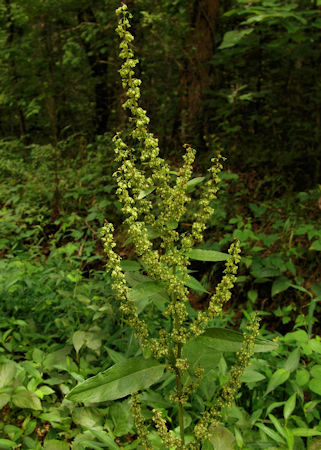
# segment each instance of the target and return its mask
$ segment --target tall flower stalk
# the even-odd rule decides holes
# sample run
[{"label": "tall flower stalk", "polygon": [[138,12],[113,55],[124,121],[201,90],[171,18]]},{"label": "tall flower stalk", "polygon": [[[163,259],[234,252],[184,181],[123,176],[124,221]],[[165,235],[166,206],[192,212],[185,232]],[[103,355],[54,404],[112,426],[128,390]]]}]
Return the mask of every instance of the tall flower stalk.
[{"label": "tall flower stalk", "polygon": [[[258,334],[258,318],[254,316],[249,325],[235,365],[231,371],[230,378],[219,394],[215,405],[207,410],[194,428],[195,441],[185,444],[183,416],[184,406],[200,382],[202,371],[201,367],[192,368],[184,354],[184,345],[204,333],[209,321],[221,315],[224,304],[230,299],[240,259],[240,246],[237,240],[229,248],[223,277],[211,298],[207,310],[200,311],[196,317],[190,317],[187,307],[188,301],[188,270],[191,252],[195,246],[203,241],[206,224],[214,212],[211,201],[216,198],[223,157],[219,154],[212,158],[208,180],[201,191],[201,197],[192,215],[192,225],[188,230],[180,223],[187,212],[188,206],[192,200],[188,192],[188,184],[192,176],[192,167],[195,157],[195,150],[186,144],[182,167],[175,174],[159,154],[158,140],[148,130],[149,119],[146,112],[139,104],[141,80],[135,76],[135,68],[137,64],[131,44],[134,38],[129,29],[131,15],[124,3],[116,12],[118,16],[117,32],[120,38],[120,57],[123,61],[120,71],[123,86],[127,97],[122,106],[129,114],[129,133],[124,140],[122,133],[117,133],[113,139],[118,169],[114,174],[117,185],[117,194],[121,204],[129,237],[147,275],[161,284],[168,293],[168,299],[163,312],[171,327],[158,330],[157,334],[151,331],[147,323],[138,313],[135,303],[131,298],[125,275],[121,268],[121,258],[115,251],[114,226],[106,221],[102,231],[102,238],[112,281],[112,287],[120,303],[120,308],[127,322],[133,329],[143,349],[149,351],[155,359],[165,360],[167,369],[175,375],[176,388],[170,399],[177,404],[180,434],[178,438],[169,430],[159,411],[154,410],[153,423],[166,449],[199,449],[202,443],[209,435],[209,426],[221,420],[222,407],[231,403],[240,384],[241,377],[253,352],[255,339]],[[137,432],[145,449],[152,448],[148,438],[149,431],[142,415],[138,393],[133,393],[132,406]],[[187,370],[193,378],[192,385],[184,385],[182,380]],[[150,234],[151,230],[158,236],[156,244]]]}]

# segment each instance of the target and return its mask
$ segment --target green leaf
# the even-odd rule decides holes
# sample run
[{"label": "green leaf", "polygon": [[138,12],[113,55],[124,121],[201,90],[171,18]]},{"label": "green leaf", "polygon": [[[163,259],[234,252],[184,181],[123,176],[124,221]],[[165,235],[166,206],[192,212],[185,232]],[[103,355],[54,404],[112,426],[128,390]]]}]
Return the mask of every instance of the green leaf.
[{"label": "green leaf", "polygon": [[254,30],[249,28],[248,29],[238,30],[229,31],[224,34],[223,41],[218,48],[219,49],[223,49],[232,47],[239,43],[245,35],[246,36],[248,35]]},{"label": "green leaf", "polygon": [[16,373],[16,368],[15,364],[11,361],[0,366],[0,388],[4,387],[9,385],[13,379]]},{"label": "green leaf", "polygon": [[116,450],[120,448],[114,441],[111,437],[109,437],[107,433],[103,431],[97,430],[91,430],[91,434],[92,434],[103,443],[107,445],[108,446],[107,448],[111,450]]},{"label": "green leaf", "polygon": [[200,336],[197,338],[191,339],[188,343],[183,346],[183,356],[188,359],[188,363],[194,367],[199,366],[205,370],[216,369],[222,354],[212,347],[208,345],[209,340],[202,340]]},{"label": "green leaf", "polygon": [[317,364],[312,367],[310,372],[312,377],[321,379],[321,365]]},{"label": "green leaf", "polygon": [[[240,350],[244,339],[243,335],[241,332],[224,328],[217,328],[215,327],[206,329],[204,333],[200,338],[209,338],[213,341],[210,345],[214,348],[219,351],[223,351],[236,352]],[[254,352],[267,352],[276,349],[279,345],[275,342],[261,338],[256,338],[255,343]]]},{"label": "green leaf", "polygon": [[310,249],[311,250],[321,251],[321,240],[319,239],[317,240],[316,240],[311,244]]},{"label": "green leaf", "polygon": [[188,287],[198,292],[205,293],[209,293],[197,279],[190,275],[189,275],[187,280],[184,284]]},{"label": "green leaf", "polygon": [[17,446],[16,442],[6,439],[0,439],[0,448],[3,449],[7,449],[16,448]]},{"label": "green leaf", "polygon": [[130,300],[136,302],[145,299],[147,299],[156,294],[164,290],[164,286],[162,283],[155,281],[146,281],[148,282],[143,282],[135,285],[134,287],[130,289],[128,297]]},{"label": "green leaf", "polygon": [[192,248],[187,254],[188,257],[194,260],[204,261],[209,262],[214,262],[227,261],[231,256],[231,255],[217,251],[213,250],[208,250],[204,249]]},{"label": "green leaf", "polygon": [[126,272],[129,272],[138,271],[141,269],[141,265],[138,262],[134,261],[126,260],[122,260],[120,263],[121,269]]},{"label": "green leaf", "polygon": [[228,429],[221,425],[217,425],[215,426],[211,426],[209,430],[210,434],[208,438],[216,450],[234,450],[235,446],[235,439],[233,434]]},{"label": "green leaf", "polygon": [[292,372],[298,368],[300,359],[300,350],[301,349],[297,348],[296,349],[292,351],[285,362],[283,366],[283,368]]},{"label": "green leaf", "polygon": [[67,367],[66,361],[66,357],[70,352],[72,347],[70,346],[66,346],[56,351],[48,354],[45,358],[43,363],[45,368],[48,369],[52,369],[56,367],[54,366],[65,366]]},{"label": "green leaf", "polygon": [[128,400],[121,402],[115,402],[110,408],[109,413],[112,419],[114,424],[114,428],[113,433],[116,436],[122,436],[129,433],[132,429],[133,425],[133,417],[131,407]]},{"label": "green leaf", "polygon": [[293,393],[286,402],[284,406],[283,413],[283,415],[286,421],[287,421],[289,417],[290,417],[294,410],[296,405],[296,393]]},{"label": "green leaf", "polygon": [[285,445],[285,441],[282,439],[280,435],[273,430],[269,428],[265,425],[262,423],[257,423],[254,425],[261,429],[264,433],[277,443]]},{"label": "green leaf", "polygon": [[11,397],[10,396],[9,394],[5,393],[1,393],[0,396],[0,410],[9,402]]},{"label": "green leaf", "polygon": [[187,182],[187,191],[189,192],[193,190],[196,186],[200,184],[204,181],[205,177],[195,177]]},{"label": "green leaf", "polygon": [[265,397],[268,393],[272,391],[277,387],[285,382],[286,382],[290,375],[290,371],[283,368],[281,368],[274,372],[270,380],[269,381],[265,395]]},{"label": "green leaf", "polygon": [[100,412],[98,408],[88,407],[81,408],[74,408],[72,412],[72,417],[73,421],[76,425],[80,425],[83,427],[91,429],[91,428],[103,425],[104,419],[103,415]]},{"label": "green leaf", "polygon": [[313,429],[305,428],[294,428],[292,431],[295,436],[306,437],[319,436],[321,435],[321,431]]},{"label": "green leaf", "polygon": [[309,389],[313,392],[321,396],[321,386],[320,379],[312,378],[309,383]]},{"label": "green leaf", "polygon": [[147,189],[143,190],[140,191],[138,196],[137,199],[140,200],[144,198],[154,191],[157,188],[154,186],[152,186]]},{"label": "green leaf", "polygon": [[83,331],[77,331],[73,334],[72,338],[72,342],[76,352],[77,354],[81,348],[84,344],[86,339],[85,340],[86,333]]},{"label": "green leaf", "polygon": [[253,303],[255,303],[258,297],[258,291],[256,290],[251,290],[249,291],[248,291],[247,295],[249,300]]},{"label": "green leaf", "polygon": [[119,399],[140,390],[146,389],[153,384],[159,381],[163,373],[165,366],[152,359],[147,360],[142,357],[136,357],[119,363],[78,385],[70,391],[66,398],[75,402],[91,403]]},{"label": "green leaf", "polygon": [[284,291],[290,287],[291,283],[291,282],[288,278],[284,277],[279,277],[273,282],[271,291],[271,295],[272,297]]},{"label": "green leaf", "polygon": [[8,435],[8,437],[14,441],[17,441],[23,433],[23,431],[21,428],[14,425],[5,425],[3,429],[4,433]]},{"label": "green leaf", "polygon": [[125,354],[116,351],[105,346],[106,351],[107,349],[108,354],[111,359],[115,364],[118,363],[126,361],[128,359],[123,355]]},{"label": "green leaf", "polygon": [[61,441],[54,439],[46,439],[44,443],[44,450],[69,450],[70,447],[69,446],[67,442]]},{"label": "green leaf", "polygon": [[246,383],[257,382],[261,381],[266,378],[263,374],[257,371],[252,369],[249,367],[247,367],[244,372],[244,373],[241,378],[241,381]]},{"label": "green leaf", "polygon": [[14,395],[12,397],[12,401],[14,405],[20,408],[29,408],[35,410],[41,410],[42,408],[41,403],[39,399],[34,392],[32,392],[28,391],[25,387],[21,386],[19,386],[15,391]]},{"label": "green leaf", "polygon": [[304,386],[309,380],[309,372],[305,369],[303,368],[296,371],[296,382],[297,382],[299,386]]},{"label": "green leaf", "polygon": [[130,289],[128,296],[129,300],[133,301],[136,306],[138,314],[142,312],[150,300],[156,295],[164,291],[164,286],[162,283],[155,281],[147,281],[140,283],[136,284],[133,288]]},{"label": "green leaf", "polygon": [[268,416],[271,421],[280,435],[284,437],[286,439],[287,436],[285,428],[281,425],[280,421],[273,415],[272,414],[268,414],[270,415]]}]

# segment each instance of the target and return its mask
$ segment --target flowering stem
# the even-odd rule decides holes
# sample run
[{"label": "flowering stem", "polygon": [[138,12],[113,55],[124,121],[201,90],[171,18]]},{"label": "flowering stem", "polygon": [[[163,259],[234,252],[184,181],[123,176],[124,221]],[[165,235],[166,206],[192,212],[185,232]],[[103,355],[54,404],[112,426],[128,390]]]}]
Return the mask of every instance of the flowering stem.
[{"label": "flowering stem", "polygon": [[[180,370],[176,367],[175,366],[176,387],[178,403],[178,416],[180,432],[181,442],[183,446],[185,443],[184,434],[183,413],[182,394],[181,375]],[[180,358],[181,356],[182,344],[178,342],[177,347],[177,357]]]}]

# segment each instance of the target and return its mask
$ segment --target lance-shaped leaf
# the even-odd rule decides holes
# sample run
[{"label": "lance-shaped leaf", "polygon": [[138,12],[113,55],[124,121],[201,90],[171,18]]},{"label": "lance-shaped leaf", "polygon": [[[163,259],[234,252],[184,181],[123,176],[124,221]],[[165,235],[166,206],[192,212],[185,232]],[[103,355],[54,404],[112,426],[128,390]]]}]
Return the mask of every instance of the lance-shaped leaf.
[{"label": "lance-shaped leaf", "polygon": [[138,391],[146,389],[159,380],[163,373],[165,366],[152,359],[145,359],[142,357],[137,357],[118,363],[106,370],[88,379],[71,390],[67,397],[68,400],[85,403],[96,403],[119,399]]},{"label": "lance-shaped leaf", "polygon": [[[236,352],[240,350],[243,342],[244,338],[242,333],[234,330],[222,328],[209,328],[197,339],[206,340],[207,345],[210,346],[217,351],[227,352]],[[274,350],[278,347],[277,343],[266,339],[260,338],[256,338],[255,343],[254,352],[266,352]]]},{"label": "lance-shaped leaf", "polygon": [[187,254],[188,257],[195,260],[210,262],[217,262],[224,261],[228,260],[231,256],[231,255],[221,252],[213,250],[211,250],[192,248]]}]

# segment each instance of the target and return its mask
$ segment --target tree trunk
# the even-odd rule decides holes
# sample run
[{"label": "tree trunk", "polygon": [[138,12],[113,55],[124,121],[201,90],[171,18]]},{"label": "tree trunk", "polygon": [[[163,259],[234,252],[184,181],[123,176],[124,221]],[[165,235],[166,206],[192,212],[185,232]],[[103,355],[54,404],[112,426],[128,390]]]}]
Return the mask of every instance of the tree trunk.
[{"label": "tree trunk", "polygon": [[212,80],[211,75],[210,62],[213,56],[215,49],[215,34],[216,22],[219,6],[219,0],[195,0],[191,17],[191,26],[192,32],[185,46],[190,49],[189,56],[185,62],[181,80],[182,91],[181,112],[181,134],[183,142],[190,141],[201,140],[207,134],[206,123],[204,119],[204,107],[203,102],[206,95],[206,91],[210,86]]}]

